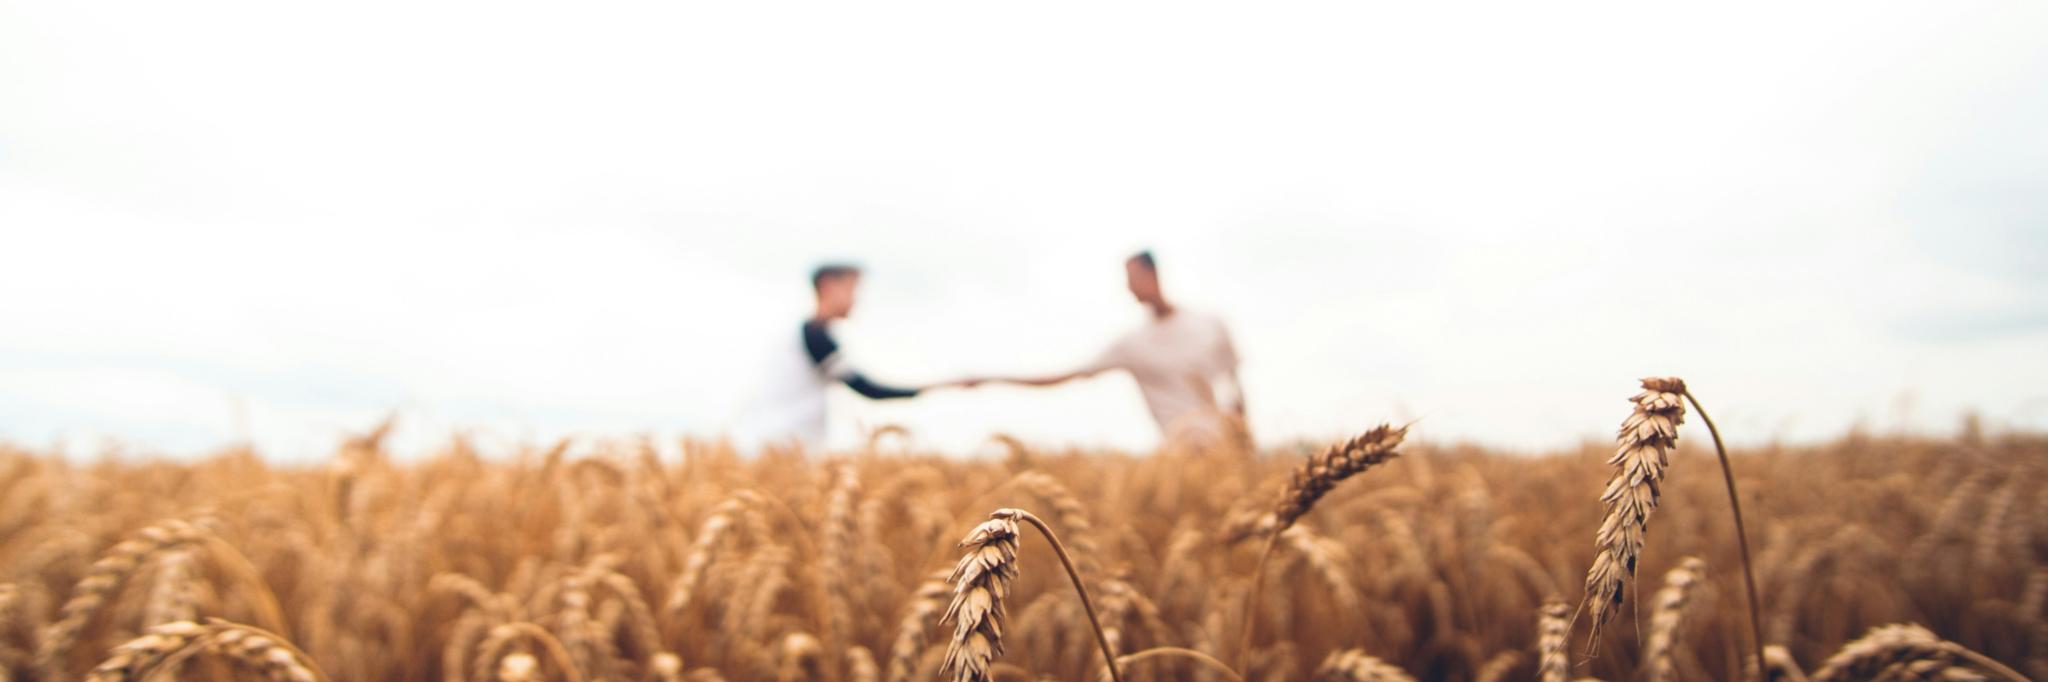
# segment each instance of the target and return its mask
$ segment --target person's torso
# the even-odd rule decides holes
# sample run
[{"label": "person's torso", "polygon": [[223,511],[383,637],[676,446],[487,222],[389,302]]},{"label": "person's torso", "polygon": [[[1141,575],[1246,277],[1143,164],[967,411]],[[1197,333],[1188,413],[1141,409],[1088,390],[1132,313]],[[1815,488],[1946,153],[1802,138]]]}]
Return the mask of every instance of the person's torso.
[{"label": "person's torso", "polygon": [[771,432],[806,431],[822,429],[828,392],[832,382],[812,359],[804,341],[804,335],[800,327],[781,337],[773,350],[764,375],[759,402],[755,407],[756,419],[763,429]]},{"label": "person's torso", "polygon": [[1153,318],[1120,340],[1122,363],[1137,383],[1154,417],[1163,427],[1193,412],[1213,409],[1215,402],[1210,383],[1213,378],[1228,370],[1223,327],[1216,318],[1200,313],[1182,310],[1163,319]]}]

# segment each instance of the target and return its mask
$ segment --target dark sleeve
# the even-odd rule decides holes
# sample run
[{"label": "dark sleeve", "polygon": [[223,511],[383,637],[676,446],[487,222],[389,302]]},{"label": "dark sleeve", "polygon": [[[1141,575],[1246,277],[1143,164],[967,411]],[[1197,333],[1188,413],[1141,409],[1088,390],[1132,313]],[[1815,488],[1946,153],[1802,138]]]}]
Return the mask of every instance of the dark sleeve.
[{"label": "dark sleeve", "polygon": [[802,328],[805,348],[813,366],[822,370],[826,362],[838,349],[836,342],[830,335],[822,322],[815,320],[805,321]]},{"label": "dark sleeve", "polygon": [[[838,351],[838,346],[822,322],[814,320],[804,323],[803,330],[805,348],[813,366],[825,372],[827,363]],[[876,400],[913,397],[920,393],[917,389],[893,387],[875,383],[857,371],[848,370],[838,375],[840,381],[862,396]]]},{"label": "dark sleeve", "polygon": [[916,389],[892,387],[876,384],[872,382],[859,373],[855,372],[845,377],[842,382],[857,393],[871,399],[885,399],[914,397],[920,392]]}]

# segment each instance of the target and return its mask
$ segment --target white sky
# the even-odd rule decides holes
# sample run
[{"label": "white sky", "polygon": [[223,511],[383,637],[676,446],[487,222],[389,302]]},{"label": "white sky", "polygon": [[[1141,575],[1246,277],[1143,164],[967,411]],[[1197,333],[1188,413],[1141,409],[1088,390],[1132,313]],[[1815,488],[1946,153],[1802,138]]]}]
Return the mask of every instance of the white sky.
[{"label": "white sky", "polygon": [[[1120,257],[1140,245],[1156,249],[1171,293],[1234,324],[1256,429],[1266,440],[1340,435],[1385,418],[1425,417],[1417,433],[1535,449],[1604,434],[1620,421],[1638,375],[1684,375],[1736,440],[1829,438],[1856,423],[1946,431],[1970,407],[1998,426],[2048,426],[2048,3],[1725,3],[1701,10],[1616,3],[1156,4],[936,3],[81,2],[0,0],[0,439],[90,451],[112,437],[140,449],[193,453],[247,434],[276,456],[311,457],[396,409],[411,448],[465,429],[499,441],[566,434],[715,433],[730,425],[770,342],[796,333],[814,261],[847,258],[869,266],[861,307],[842,336],[877,379],[918,382],[972,372],[1057,370],[1083,360],[1140,316],[1121,288]],[[1049,391],[994,389],[881,405],[839,395],[837,436],[854,441],[857,423],[901,422],[929,446],[971,450],[992,430],[1059,442],[1145,446],[1153,435],[1133,385],[1119,376]]]}]

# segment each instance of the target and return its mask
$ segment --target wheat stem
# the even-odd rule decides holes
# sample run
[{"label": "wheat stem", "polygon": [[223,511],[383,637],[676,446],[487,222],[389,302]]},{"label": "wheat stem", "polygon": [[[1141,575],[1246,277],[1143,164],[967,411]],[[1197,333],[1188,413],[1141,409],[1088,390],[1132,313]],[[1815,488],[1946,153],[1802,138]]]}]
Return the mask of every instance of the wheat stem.
[{"label": "wheat stem", "polygon": [[1152,658],[1165,657],[1178,657],[1193,660],[1224,676],[1228,680],[1235,682],[1244,682],[1244,678],[1226,663],[1200,651],[1179,647],[1164,646],[1151,648],[1118,657],[1118,661],[1127,665]]},{"label": "wheat stem", "polygon": [[2014,682],[2029,682],[2027,677],[2005,665],[1991,658],[1964,646],[1950,644],[1946,647],[1949,651],[1966,659],[1978,666]]},{"label": "wheat stem", "polygon": [[1246,602],[1237,659],[1240,668],[1248,675],[1251,649],[1254,639],[1257,616],[1257,611],[1260,606],[1267,566],[1277,544],[1279,531],[1269,533],[1256,565]]},{"label": "wheat stem", "polygon": [[1752,641],[1758,674],[1767,669],[1765,660],[1760,617],[1760,603],[1735,480],[1730,462],[1716,425],[1704,410],[1697,398],[1687,389],[1682,393],[1708,429],[1722,470],[1730,502],[1743,567]]},{"label": "wheat stem", "polygon": [[1017,517],[1040,530],[1054,550],[1076,590],[1105,659],[1105,663],[1114,682],[1122,682],[1123,678],[1116,664],[1116,657],[1097,615],[1088,591],[1065,548],[1053,530],[1039,518],[1027,511],[1016,510]]}]

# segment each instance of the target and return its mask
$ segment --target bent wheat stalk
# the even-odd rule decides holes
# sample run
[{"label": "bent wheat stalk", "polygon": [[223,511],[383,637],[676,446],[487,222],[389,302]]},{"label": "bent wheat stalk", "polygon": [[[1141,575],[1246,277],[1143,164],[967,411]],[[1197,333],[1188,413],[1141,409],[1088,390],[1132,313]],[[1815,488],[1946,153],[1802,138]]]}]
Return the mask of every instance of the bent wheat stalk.
[{"label": "bent wheat stalk", "polygon": [[1918,624],[1895,624],[1874,628],[1863,637],[1847,644],[1812,675],[1813,682],[1841,682],[1879,678],[1887,669],[1920,661],[1947,662],[1957,657],[2009,680],[2024,682],[2027,678],[2006,666],[1966,647],[1944,640]]},{"label": "bent wheat stalk", "polygon": [[1743,568],[1751,628],[1751,636],[1757,670],[1764,670],[1767,663],[1761,632],[1760,603],[1736,485],[1731,465],[1717,428],[1696,397],[1680,382],[1679,389],[1709,430],[1721,468],[1729,497]]},{"label": "bent wheat stalk", "polygon": [[1201,651],[1179,647],[1162,646],[1151,648],[1121,656],[1116,659],[1123,667],[1129,668],[1131,664],[1150,659],[1165,657],[1177,657],[1192,660],[1205,666],[1214,672],[1233,682],[1244,682],[1244,678],[1227,664]]}]

